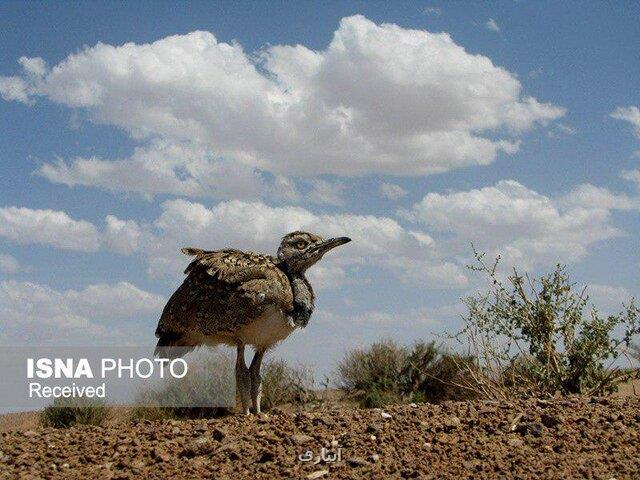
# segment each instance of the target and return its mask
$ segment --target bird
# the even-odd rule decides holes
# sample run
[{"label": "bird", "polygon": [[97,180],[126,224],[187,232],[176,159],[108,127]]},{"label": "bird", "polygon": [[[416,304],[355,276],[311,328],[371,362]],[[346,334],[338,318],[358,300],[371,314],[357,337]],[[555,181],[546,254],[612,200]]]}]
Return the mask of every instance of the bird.
[{"label": "bird", "polygon": [[[154,355],[170,359],[181,356],[199,346],[225,344],[236,348],[236,362],[235,366],[236,386],[244,414],[261,413],[262,380],[260,374],[261,364],[265,353],[297,329],[306,327],[314,310],[315,300],[314,290],[306,277],[306,271],[331,250],[352,240],[347,237],[325,239],[319,235],[302,231],[294,231],[282,237],[276,256],[228,248],[214,251],[188,247],[181,249],[183,254],[194,257],[184,272],[187,276],[182,284],[171,296],[163,310],[155,333],[158,340]],[[245,363],[245,346],[253,347],[255,353],[249,367]]]}]

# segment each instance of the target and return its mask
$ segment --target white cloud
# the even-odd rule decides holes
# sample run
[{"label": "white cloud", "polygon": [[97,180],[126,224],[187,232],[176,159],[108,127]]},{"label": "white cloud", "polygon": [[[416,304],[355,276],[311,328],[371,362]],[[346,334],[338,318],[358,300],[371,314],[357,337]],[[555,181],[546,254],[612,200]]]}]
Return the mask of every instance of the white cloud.
[{"label": "white cloud", "polygon": [[218,249],[230,246],[248,250],[275,253],[280,239],[284,234],[296,230],[312,231],[327,237],[348,235],[354,241],[330,253],[321,263],[324,270],[311,274],[326,278],[334,273],[337,277],[337,283],[326,286],[335,286],[343,282],[345,268],[367,265],[391,270],[404,280],[418,278],[427,284],[439,287],[459,287],[465,285],[466,279],[462,267],[441,260],[434,254],[433,241],[425,232],[408,231],[391,218],[348,214],[319,215],[299,207],[271,207],[259,202],[252,203],[237,201],[222,202],[209,209],[201,204],[180,200],[173,200],[162,203],[163,212],[154,223],[154,240],[148,250],[149,272],[152,277],[175,276],[184,269],[185,258],[179,254],[180,247],[193,246],[210,249]]},{"label": "white cloud", "polygon": [[628,107],[617,107],[610,115],[612,118],[624,121],[629,123],[633,127],[635,136],[640,138],[640,109],[636,106],[630,106]]},{"label": "white cloud", "polygon": [[0,254],[0,273],[10,274],[14,274],[20,271],[20,264],[15,258],[10,255],[4,254]]},{"label": "white cloud", "polygon": [[438,7],[426,7],[423,11],[425,14],[430,15],[440,16],[442,13],[442,9]]},{"label": "white cloud", "polygon": [[139,193],[145,195],[167,194],[224,199],[237,197],[247,199],[270,197],[294,200],[298,198],[294,185],[287,180],[279,177],[270,179],[253,167],[217,158],[208,147],[188,142],[173,142],[154,140],[148,145],[136,148],[130,157],[117,160],[107,160],[95,157],[87,158],[77,158],[70,161],[59,159],[54,163],[43,164],[36,173],[53,182],[70,186],[80,185],[96,187],[111,191]]},{"label": "white cloud", "polygon": [[[640,196],[629,196],[621,194],[616,194],[603,187],[597,187],[591,184],[583,184],[576,187],[568,194],[559,200],[559,204],[571,208],[583,208],[598,209],[631,211],[635,210],[640,211]],[[633,180],[633,178],[628,179]]]},{"label": "white cloud", "polygon": [[496,21],[492,18],[489,18],[485,23],[485,27],[489,30],[499,33],[500,32],[500,28]]},{"label": "white cloud", "polygon": [[572,136],[577,134],[577,130],[573,127],[569,125],[565,124],[561,122],[556,122],[553,126],[547,133],[549,137],[553,138],[557,138],[561,136]]},{"label": "white cloud", "polygon": [[82,340],[85,344],[90,336],[101,336],[111,341],[118,337],[118,326],[114,323],[119,320],[132,320],[139,323],[141,316],[159,315],[164,305],[164,298],[142,290],[127,282],[90,285],[82,290],[73,290],[59,291],[45,285],[13,281],[1,281],[0,286],[0,314],[6,327],[5,332],[7,337],[17,342],[42,342],[49,343],[58,337],[63,332],[66,340]]},{"label": "white cloud", "polygon": [[586,292],[590,299],[590,303],[597,307],[602,314],[612,314],[617,313],[622,310],[624,304],[629,304],[632,297],[631,293],[624,287],[598,284],[589,284],[587,288]]},{"label": "white cloud", "polygon": [[636,169],[632,170],[628,170],[621,172],[621,178],[625,179],[626,180],[634,182],[639,186],[640,186],[640,169]]},{"label": "white cloud", "polygon": [[9,207],[0,207],[0,236],[7,238],[20,244],[43,244],[65,249],[89,252],[98,250],[100,243],[100,236],[94,225],[85,221],[72,219],[64,212],[49,210],[36,210],[27,208]]},{"label": "white cloud", "polygon": [[404,196],[408,193],[405,189],[400,186],[396,184],[382,183],[380,186],[380,193],[385,197],[392,200],[397,200]]},{"label": "white cloud", "polygon": [[121,220],[110,214],[105,219],[105,227],[101,230],[92,223],[82,220],[73,219],[67,213],[60,211],[12,207],[0,207],[0,237],[4,237],[19,244],[37,244],[48,245],[62,249],[85,252],[94,252],[103,248],[121,254],[129,254],[137,250],[140,246],[144,233],[141,227],[133,220]]},{"label": "white cloud", "polygon": [[597,205],[591,202],[593,194],[602,193],[594,191],[574,195],[571,201],[564,199],[560,203],[527,188],[516,181],[499,181],[495,186],[472,190],[443,194],[429,193],[408,212],[403,213],[407,217],[452,236],[444,243],[451,252],[467,253],[472,241],[479,250],[502,255],[508,263],[527,269],[540,265],[551,265],[557,262],[576,262],[585,256],[588,247],[596,242],[613,238],[622,234],[619,230],[611,225],[609,205]]},{"label": "white cloud", "polygon": [[312,187],[306,198],[314,203],[325,204],[336,206],[343,206],[345,202],[344,195],[347,186],[341,182],[330,182],[319,179],[314,179],[310,181]]},{"label": "white cloud", "polygon": [[38,94],[38,88],[41,83],[42,78],[47,72],[47,66],[43,59],[39,58],[33,58],[21,57],[18,61],[22,68],[23,76],[0,77],[0,96],[7,101],[15,101],[27,104],[33,104],[32,96]]},{"label": "white cloud", "polygon": [[111,214],[106,217],[106,227],[103,236],[103,243],[106,248],[114,252],[126,255],[130,254],[140,249],[143,233],[139,225],[134,220],[121,220]]},{"label": "white cloud", "polygon": [[[75,52],[49,70],[39,59],[24,59],[22,77],[5,77],[4,82],[23,81],[18,85],[2,87],[4,98],[25,101],[40,96],[70,107],[85,109],[93,121],[125,127],[138,141],[160,137],[171,143],[194,142],[221,157],[279,175],[311,175],[329,173],[344,175],[376,173],[427,174],[493,162],[498,152],[513,153],[518,149],[518,134],[562,116],[564,109],[522,95],[522,86],[514,74],[494,65],[488,57],[469,54],[446,34],[407,29],[391,24],[376,24],[359,15],[342,19],[327,49],[317,52],[302,46],[269,46],[256,55],[247,55],[239,44],[220,42],[208,31],[167,37],[150,44],[98,45]],[[80,159],[43,168],[40,173],[57,182],[115,188],[124,164],[106,165],[98,159]],[[199,188],[198,182],[180,181],[166,164],[167,171],[158,173],[165,190],[181,191]],[[127,179],[129,189],[154,190],[153,183],[143,178],[150,168],[144,161],[137,165],[137,178]]]}]

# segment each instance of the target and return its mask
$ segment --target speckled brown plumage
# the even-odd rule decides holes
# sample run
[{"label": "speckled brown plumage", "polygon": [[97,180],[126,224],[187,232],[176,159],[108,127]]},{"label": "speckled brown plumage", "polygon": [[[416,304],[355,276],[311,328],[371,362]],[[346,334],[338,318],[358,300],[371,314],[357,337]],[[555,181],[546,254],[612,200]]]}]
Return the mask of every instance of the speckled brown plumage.
[{"label": "speckled brown plumage", "polygon": [[216,251],[208,251],[192,248],[184,248],[183,253],[196,257],[185,270],[187,277],[183,283],[171,297],[164,309],[156,331],[156,336],[197,332],[203,335],[232,334],[241,326],[261,316],[269,306],[276,306],[286,312],[293,311],[293,293],[287,276],[277,265],[277,260],[271,256],[231,249]]}]

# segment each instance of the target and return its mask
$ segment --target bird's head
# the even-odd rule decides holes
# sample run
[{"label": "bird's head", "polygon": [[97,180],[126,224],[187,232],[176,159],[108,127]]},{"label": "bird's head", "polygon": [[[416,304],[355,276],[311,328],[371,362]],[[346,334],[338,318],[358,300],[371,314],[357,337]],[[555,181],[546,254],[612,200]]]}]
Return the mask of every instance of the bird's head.
[{"label": "bird's head", "polygon": [[322,258],[322,256],[330,250],[351,241],[348,237],[331,238],[326,240],[318,235],[305,232],[297,231],[288,234],[284,236],[278,249],[277,255],[280,262],[282,262],[291,273],[302,273]]}]

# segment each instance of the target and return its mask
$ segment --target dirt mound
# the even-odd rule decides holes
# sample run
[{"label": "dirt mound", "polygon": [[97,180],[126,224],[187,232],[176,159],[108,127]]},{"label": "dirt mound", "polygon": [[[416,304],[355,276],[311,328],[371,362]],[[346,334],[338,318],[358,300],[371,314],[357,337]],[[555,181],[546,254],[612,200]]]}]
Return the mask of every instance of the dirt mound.
[{"label": "dirt mound", "polygon": [[[0,478],[124,479],[211,478],[332,478],[422,478],[437,479],[520,478],[558,478],[631,479],[640,477],[640,398],[573,398],[550,401],[534,400],[509,404],[482,402],[406,405],[391,407],[383,411],[355,409],[317,413],[275,413],[258,417],[233,417],[204,421],[134,422],[103,427],[75,427],[68,430],[40,429],[2,434],[0,450]],[[321,453],[323,447],[333,455],[341,448],[339,461]]]}]

